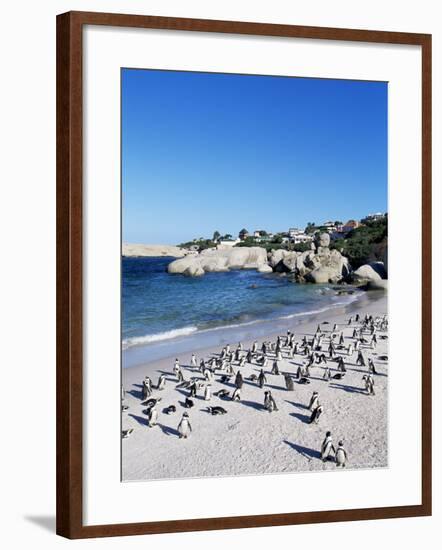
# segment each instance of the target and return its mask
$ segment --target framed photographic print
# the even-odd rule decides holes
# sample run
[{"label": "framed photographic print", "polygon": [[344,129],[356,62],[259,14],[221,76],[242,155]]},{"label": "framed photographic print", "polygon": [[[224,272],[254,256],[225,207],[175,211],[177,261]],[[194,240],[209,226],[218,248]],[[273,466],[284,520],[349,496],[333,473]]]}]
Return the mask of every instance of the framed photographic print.
[{"label": "framed photographic print", "polygon": [[70,12],[57,17],[57,533],[70,538],[78,538],[431,515],[431,35],[82,12]]}]

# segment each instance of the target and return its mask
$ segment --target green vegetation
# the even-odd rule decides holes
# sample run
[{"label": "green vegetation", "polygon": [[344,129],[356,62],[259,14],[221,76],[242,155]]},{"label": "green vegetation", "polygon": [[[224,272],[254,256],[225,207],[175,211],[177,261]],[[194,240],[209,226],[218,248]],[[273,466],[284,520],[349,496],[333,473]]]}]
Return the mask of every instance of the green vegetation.
[{"label": "green vegetation", "polygon": [[192,241],[187,242],[179,244],[176,246],[183,248],[190,249],[193,247],[197,247],[198,251],[201,251],[209,248],[213,248],[216,247],[216,243],[209,239],[200,238]]},{"label": "green vegetation", "polygon": [[330,248],[339,250],[342,254],[348,258],[354,270],[362,265],[373,261],[382,260],[385,249],[387,245],[388,233],[388,222],[386,218],[380,220],[370,222],[353,230],[344,237],[331,242]]}]

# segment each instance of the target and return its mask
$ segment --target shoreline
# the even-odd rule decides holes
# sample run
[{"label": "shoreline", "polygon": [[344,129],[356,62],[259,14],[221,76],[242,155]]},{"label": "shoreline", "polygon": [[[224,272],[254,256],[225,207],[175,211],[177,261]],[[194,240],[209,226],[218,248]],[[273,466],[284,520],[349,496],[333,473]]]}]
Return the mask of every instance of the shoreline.
[{"label": "shoreline", "polygon": [[[367,396],[363,390],[362,376],[368,369],[355,365],[355,357],[346,359],[347,371],[344,381],[326,382],[322,379],[323,367],[313,366],[310,385],[295,384],[295,390],[290,392],[285,389],[283,376],[270,374],[272,359],[266,369],[267,385],[277,401],[279,411],[270,414],[262,408],[263,391],[254,382],[245,382],[241,402],[226,401],[212,395],[211,401],[204,401],[200,391],[195,399],[195,407],[189,410],[193,431],[189,439],[180,441],[176,427],[184,410],[181,404],[188,394],[187,390],[175,388],[177,382],[173,371],[174,357],[179,357],[185,378],[196,376],[203,380],[200,372],[190,367],[190,353],[172,353],[165,357],[122,369],[122,383],[126,390],[126,403],[129,409],[122,414],[122,430],[133,428],[130,438],[122,440],[122,480],[126,481],[261,474],[331,470],[336,471],[335,465],[330,462],[323,463],[318,457],[318,451],[326,430],[331,429],[336,444],[339,439],[344,439],[349,457],[348,468],[382,468],[388,466],[387,451],[387,425],[388,363],[377,359],[377,356],[388,355],[388,340],[381,340],[373,357],[379,374],[376,378],[376,396]],[[324,332],[330,331],[334,323],[338,324],[346,339],[351,340],[352,327],[347,325],[349,316],[368,313],[377,316],[387,313],[387,292],[365,292],[354,303],[312,316],[303,321],[287,319],[287,327],[295,333],[295,340],[300,341],[303,336],[312,337],[318,324],[327,321],[330,325],[324,325]],[[141,382],[146,375],[150,376],[155,386],[161,373],[166,376],[166,388],[162,391],[153,390],[153,397],[160,397],[158,425],[152,428],[148,427],[141,403]],[[307,424],[309,413],[306,407],[313,391],[319,391],[325,411],[318,425]],[[293,361],[284,356],[280,366],[281,372],[296,372],[297,367],[305,362],[305,356],[295,355]],[[199,363],[200,357],[207,359],[220,352],[221,345],[193,349]],[[213,417],[207,413],[207,405],[225,407],[227,415]],[[212,393],[225,388],[232,391],[232,383],[221,383],[217,374],[212,384]],[[285,333],[277,330],[256,338],[259,344],[263,341],[275,340],[276,335]],[[241,368],[244,378],[260,370],[256,364],[247,365]],[[162,409],[172,404],[176,405],[176,413],[168,416]],[[229,343],[234,350],[239,340],[230,339]],[[242,340],[244,349],[248,349],[252,341]],[[365,355],[371,356],[369,350],[363,349]],[[335,373],[336,366],[329,363]]]},{"label": "shoreline", "polygon": [[[216,346],[221,346],[228,343],[236,345],[235,338],[243,341],[246,345],[255,340],[276,338],[279,333],[284,333],[289,329],[309,323],[318,323],[331,315],[344,314],[350,314],[357,311],[364,304],[383,299],[387,294],[383,291],[360,291],[356,290],[355,298],[347,303],[331,303],[318,311],[297,312],[279,317],[264,319],[256,319],[249,322],[226,325],[199,330],[195,327],[194,331],[171,338],[165,338],[143,344],[137,344],[122,349],[122,369],[135,368],[160,360],[174,358],[177,353],[205,352]],[[176,333],[192,328],[190,327],[176,329]]]}]

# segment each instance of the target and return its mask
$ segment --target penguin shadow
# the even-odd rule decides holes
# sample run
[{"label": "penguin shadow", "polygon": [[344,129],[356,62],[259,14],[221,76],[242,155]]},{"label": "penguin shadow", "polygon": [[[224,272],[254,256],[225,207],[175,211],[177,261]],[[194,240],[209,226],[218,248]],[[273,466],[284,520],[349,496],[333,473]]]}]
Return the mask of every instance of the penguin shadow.
[{"label": "penguin shadow", "polygon": [[257,402],[246,400],[240,400],[242,401],[238,402],[247,407],[252,408],[259,411],[264,411],[264,405]]},{"label": "penguin shadow", "polygon": [[331,383],[330,382],[329,387],[342,390],[349,393],[353,393],[366,394],[366,391],[361,388],[353,386],[343,384],[335,383]]},{"label": "penguin shadow", "polygon": [[148,426],[148,422],[147,418],[144,418],[140,416],[130,413],[127,415],[135,420],[142,426]]},{"label": "penguin shadow", "polygon": [[314,459],[312,458],[320,459],[321,455],[319,451],[306,447],[296,444],[287,440],[284,440],[284,444],[285,443],[300,454],[309,460]]},{"label": "penguin shadow", "polygon": [[298,419],[302,422],[308,424],[310,424],[310,416],[304,415],[305,414],[296,413],[292,412],[294,413],[290,413],[290,417],[291,416]]},{"label": "penguin shadow", "polygon": [[125,392],[127,393],[133,397],[142,401],[143,397],[142,391],[136,390],[129,390]]},{"label": "penguin shadow", "polygon": [[265,386],[267,388],[269,388],[273,390],[277,390],[286,391],[286,387],[284,386],[278,386],[271,384],[266,383]]},{"label": "penguin shadow", "polygon": [[300,403],[299,403],[292,401],[285,400],[285,402],[295,407],[297,407],[303,409],[308,409],[307,405]]},{"label": "penguin shadow", "polygon": [[179,436],[179,433],[177,429],[167,426],[163,424],[157,423],[157,424],[161,429],[164,434],[168,436]]}]

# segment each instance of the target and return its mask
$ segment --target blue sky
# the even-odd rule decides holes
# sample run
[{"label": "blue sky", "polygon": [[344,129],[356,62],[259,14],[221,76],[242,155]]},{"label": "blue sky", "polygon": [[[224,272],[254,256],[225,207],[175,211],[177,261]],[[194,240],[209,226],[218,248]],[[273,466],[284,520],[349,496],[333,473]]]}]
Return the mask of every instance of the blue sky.
[{"label": "blue sky", "polygon": [[249,230],[285,231],[290,227],[305,227],[308,221],[319,223],[329,219],[346,221],[351,218],[359,219],[370,212],[387,211],[387,83],[317,79],[122,69],[122,168],[123,242],[175,244],[200,236],[211,237],[214,231],[235,234],[244,227]]}]

